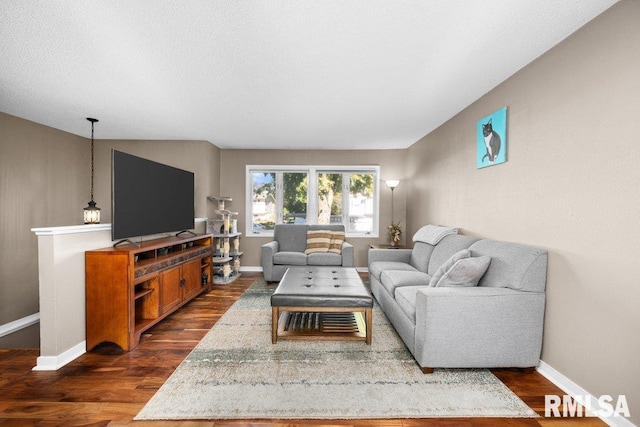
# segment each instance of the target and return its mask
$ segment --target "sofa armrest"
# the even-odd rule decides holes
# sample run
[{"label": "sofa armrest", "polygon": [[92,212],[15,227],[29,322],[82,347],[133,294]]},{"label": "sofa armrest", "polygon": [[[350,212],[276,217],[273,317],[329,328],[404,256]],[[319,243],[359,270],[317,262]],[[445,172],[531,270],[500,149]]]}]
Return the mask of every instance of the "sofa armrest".
[{"label": "sofa armrest", "polygon": [[411,258],[412,249],[369,249],[368,254],[368,264],[371,264],[372,262],[381,261],[400,262],[409,263]]},{"label": "sofa armrest", "polygon": [[463,288],[440,287],[421,289],[416,295],[415,357],[421,367],[532,367],[538,365],[541,352],[545,302],[545,293],[526,292],[505,288],[475,287]]},{"label": "sofa armrest", "polygon": [[272,241],[262,245],[261,250],[261,259],[263,270],[264,277],[266,281],[273,281],[273,256],[278,252],[279,246],[278,241]]},{"label": "sofa armrest", "polygon": [[342,266],[345,267],[353,267],[354,265],[354,246],[349,243],[345,241],[344,240],[342,247]]}]

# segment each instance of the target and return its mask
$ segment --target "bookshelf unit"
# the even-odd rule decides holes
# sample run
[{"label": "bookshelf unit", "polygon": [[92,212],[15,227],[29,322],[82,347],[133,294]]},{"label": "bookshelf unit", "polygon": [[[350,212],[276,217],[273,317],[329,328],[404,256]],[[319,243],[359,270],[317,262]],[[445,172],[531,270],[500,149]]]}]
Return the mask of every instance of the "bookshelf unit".
[{"label": "bookshelf unit", "polygon": [[212,262],[212,235],[206,234],[190,237],[170,237],[142,242],[140,246],[127,245],[94,250],[85,252],[86,332],[87,351],[104,342],[112,342],[128,352],[139,344],[141,334],[201,293],[210,289],[213,277]]}]

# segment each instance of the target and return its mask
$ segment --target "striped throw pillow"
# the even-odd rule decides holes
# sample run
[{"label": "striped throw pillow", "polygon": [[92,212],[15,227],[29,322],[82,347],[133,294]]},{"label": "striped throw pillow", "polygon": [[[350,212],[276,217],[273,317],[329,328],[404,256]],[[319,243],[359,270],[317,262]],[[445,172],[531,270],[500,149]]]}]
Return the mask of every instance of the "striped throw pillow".
[{"label": "striped throw pillow", "polygon": [[345,241],[345,231],[331,231],[331,239],[329,248],[328,252],[339,254],[341,255],[343,242]]},{"label": "striped throw pillow", "polygon": [[324,252],[328,252],[331,240],[331,234],[329,230],[307,230],[307,245],[305,250],[305,254],[317,253]]}]

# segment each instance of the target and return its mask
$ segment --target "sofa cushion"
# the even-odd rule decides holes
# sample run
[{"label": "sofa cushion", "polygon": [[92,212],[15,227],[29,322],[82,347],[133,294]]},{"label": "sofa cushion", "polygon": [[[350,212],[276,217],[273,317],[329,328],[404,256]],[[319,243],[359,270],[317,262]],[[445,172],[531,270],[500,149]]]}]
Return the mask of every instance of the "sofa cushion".
[{"label": "sofa cushion", "polygon": [[389,270],[393,270],[400,271],[398,270],[409,271],[418,271],[413,267],[405,262],[387,261],[375,261],[369,265],[369,275],[375,279],[380,282],[381,280],[381,274],[385,271]]},{"label": "sofa cushion", "polygon": [[429,265],[426,272],[433,276],[438,268],[455,253],[463,249],[467,249],[474,243],[480,239],[475,237],[453,234],[455,235],[449,235],[443,238],[434,248],[429,260]]},{"label": "sofa cushion", "polygon": [[429,260],[432,253],[434,249],[434,246],[426,243],[420,242],[416,242],[412,250],[410,260],[410,264],[414,267],[419,271],[426,273],[428,270]]},{"label": "sofa cushion", "polygon": [[331,238],[331,232],[328,230],[307,230],[307,236],[305,254],[309,254],[321,252],[328,252],[330,246]]},{"label": "sofa cushion", "polygon": [[345,235],[344,231],[330,231],[331,237],[329,249],[329,252],[341,255],[342,253],[342,247],[345,240]]},{"label": "sofa cushion", "polygon": [[480,256],[487,255],[492,257],[490,266],[480,281],[478,286],[503,287],[532,292],[544,292],[546,283],[547,259],[547,251],[542,248],[521,244],[484,239],[475,243],[470,247],[472,254]]},{"label": "sofa cushion", "polygon": [[451,287],[455,286],[466,287],[473,287],[477,286],[480,279],[485,273],[491,262],[491,257],[487,256],[480,257],[473,257],[461,259],[448,269],[435,285],[437,287]]},{"label": "sofa cushion", "polygon": [[306,225],[294,224],[276,224],[274,232],[274,240],[278,241],[279,247],[279,251],[290,252],[304,252],[306,247],[307,231],[310,228]]},{"label": "sofa cushion", "polygon": [[294,265],[303,266],[307,265],[307,256],[302,252],[286,252],[282,251],[274,254],[273,257],[273,264],[282,265]]},{"label": "sofa cushion", "polygon": [[381,285],[395,298],[396,289],[400,287],[413,286],[428,286],[431,278],[428,274],[416,271],[390,270],[386,270],[381,275]]},{"label": "sofa cushion", "polygon": [[322,266],[320,265],[329,266],[338,266],[342,265],[342,256],[337,254],[328,252],[322,253],[312,253],[307,256],[307,265],[311,265]]},{"label": "sofa cushion", "polygon": [[407,286],[403,287],[396,288],[396,301],[402,310],[411,320],[414,324],[416,321],[416,308],[417,292],[428,287],[429,286]]},{"label": "sofa cushion", "polygon": [[460,260],[471,257],[471,251],[467,249],[464,249],[459,251],[454,254],[441,265],[435,272],[432,276],[431,280],[429,285],[434,288],[444,275]]}]

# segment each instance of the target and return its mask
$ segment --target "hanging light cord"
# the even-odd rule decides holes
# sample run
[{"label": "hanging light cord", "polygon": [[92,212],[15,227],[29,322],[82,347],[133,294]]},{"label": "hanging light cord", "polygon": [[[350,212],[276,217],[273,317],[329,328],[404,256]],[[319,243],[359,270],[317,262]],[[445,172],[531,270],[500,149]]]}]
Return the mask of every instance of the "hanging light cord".
[{"label": "hanging light cord", "polygon": [[94,174],[94,123],[95,122],[91,121],[92,130],[91,137],[91,199],[89,200],[93,201],[94,199],[93,194],[94,196],[94,188],[93,184]]},{"label": "hanging light cord", "polygon": [[94,126],[95,122],[98,122],[98,119],[92,118],[87,118],[87,120],[91,122],[91,199],[92,203],[94,201],[93,197],[94,193]]}]

